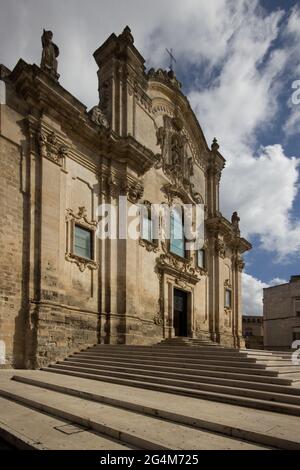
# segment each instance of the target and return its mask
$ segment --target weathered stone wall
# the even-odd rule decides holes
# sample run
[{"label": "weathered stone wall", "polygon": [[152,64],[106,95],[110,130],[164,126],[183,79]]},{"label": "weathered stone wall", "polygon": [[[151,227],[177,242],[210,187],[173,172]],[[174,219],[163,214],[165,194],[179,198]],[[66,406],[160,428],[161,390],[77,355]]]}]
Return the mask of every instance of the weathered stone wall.
[{"label": "weathered stone wall", "polygon": [[300,317],[296,315],[295,308],[295,299],[300,299],[300,281],[294,282],[292,280],[288,283],[264,289],[264,347],[270,349],[290,349],[293,341],[293,331],[296,331],[300,332]]},{"label": "weathered stone wall", "polygon": [[1,252],[0,257],[0,341],[4,341],[6,351],[6,364],[0,364],[0,367],[22,367],[23,363],[24,333],[24,316],[23,301],[25,274],[23,271],[23,258],[24,254],[23,237],[23,211],[24,197],[21,191],[21,149],[16,145],[4,137],[0,135],[0,160],[1,164],[0,179],[0,248]]}]

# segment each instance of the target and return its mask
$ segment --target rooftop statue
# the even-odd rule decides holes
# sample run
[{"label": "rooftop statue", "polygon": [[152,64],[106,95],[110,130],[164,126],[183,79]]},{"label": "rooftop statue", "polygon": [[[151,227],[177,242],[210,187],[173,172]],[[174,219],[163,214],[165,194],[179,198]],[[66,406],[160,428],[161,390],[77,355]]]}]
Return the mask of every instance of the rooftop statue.
[{"label": "rooftop statue", "polygon": [[58,57],[59,53],[59,49],[57,45],[52,42],[53,35],[52,31],[46,31],[44,28],[43,33],[41,39],[43,48],[41,62],[41,69],[51,76],[56,80],[59,78],[59,74],[57,73],[57,69],[58,63],[56,58]]}]

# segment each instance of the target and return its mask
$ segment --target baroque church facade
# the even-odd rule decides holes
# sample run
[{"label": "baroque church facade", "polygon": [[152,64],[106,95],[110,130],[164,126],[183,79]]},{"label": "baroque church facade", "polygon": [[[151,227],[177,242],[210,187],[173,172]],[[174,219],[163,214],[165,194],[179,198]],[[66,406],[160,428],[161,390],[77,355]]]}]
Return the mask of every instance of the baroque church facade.
[{"label": "baroque church facade", "polygon": [[[232,347],[243,347],[242,331],[241,276],[244,265],[242,254],[251,248],[250,242],[241,237],[237,212],[228,221],[219,211],[219,188],[221,175],[225,162],[216,139],[209,145],[173,71],[145,69],[144,60],[136,47],[130,30],[127,26],[119,36],[112,34],[93,55],[98,66],[99,104],[88,111],[85,106],[60,85],[57,70],[58,47],[53,43],[51,31],[44,31],[42,39],[43,52],[41,66],[29,65],[21,58],[12,71],[0,65],[1,82],[0,147],[1,170],[0,179],[1,243],[0,272],[0,340],[5,350],[6,366],[35,368],[63,358],[72,353],[96,343],[117,344],[154,344],[164,339],[178,336],[206,339]],[[151,230],[136,239],[118,237],[102,239],[97,236],[97,207],[110,203],[118,213],[120,196],[126,197],[129,208],[140,203],[147,207],[153,204],[204,205],[204,244],[201,249],[185,252],[180,244],[152,238]]]}]

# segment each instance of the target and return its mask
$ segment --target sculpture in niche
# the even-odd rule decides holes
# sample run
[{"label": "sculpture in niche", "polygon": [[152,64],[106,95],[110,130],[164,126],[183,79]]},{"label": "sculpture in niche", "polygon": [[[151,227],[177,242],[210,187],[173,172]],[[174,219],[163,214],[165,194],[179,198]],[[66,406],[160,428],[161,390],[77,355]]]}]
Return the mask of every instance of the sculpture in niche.
[{"label": "sculpture in niche", "polygon": [[194,192],[194,186],[190,180],[194,173],[193,166],[194,164],[193,157],[188,155],[188,140],[184,132],[182,119],[178,116],[172,117],[164,114],[164,125],[157,129],[157,143],[161,148],[161,156],[160,160],[156,166],[156,168],[162,168],[163,172],[170,178],[174,190],[182,191],[183,190],[193,198],[197,198],[197,202],[202,198],[198,198],[199,194]]},{"label": "sculpture in niche", "polygon": [[43,50],[42,51],[41,65],[41,69],[53,78],[58,80],[59,76],[57,72],[57,67],[58,65],[57,58],[59,54],[59,49],[57,45],[52,42],[53,35],[52,31],[46,31],[44,28],[43,33],[41,38]]}]

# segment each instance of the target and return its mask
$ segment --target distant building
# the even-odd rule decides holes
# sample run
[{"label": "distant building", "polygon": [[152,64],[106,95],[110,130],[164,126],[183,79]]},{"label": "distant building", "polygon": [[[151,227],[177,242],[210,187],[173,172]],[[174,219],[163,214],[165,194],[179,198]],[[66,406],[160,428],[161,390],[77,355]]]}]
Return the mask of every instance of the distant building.
[{"label": "distant building", "polygon": [[270,349],[289,349],[295,340],[300,340],[300,275],[292,276],[288,283],[264,289],[264,347]]},{"label": "distant building", "polygon": [[246,348],[253,349],[264,349],[263,330],[263,317],[255,315],[249,316],[244,315],[242,318],[242,326],[243,336],[245,340],[245,344]]}]

